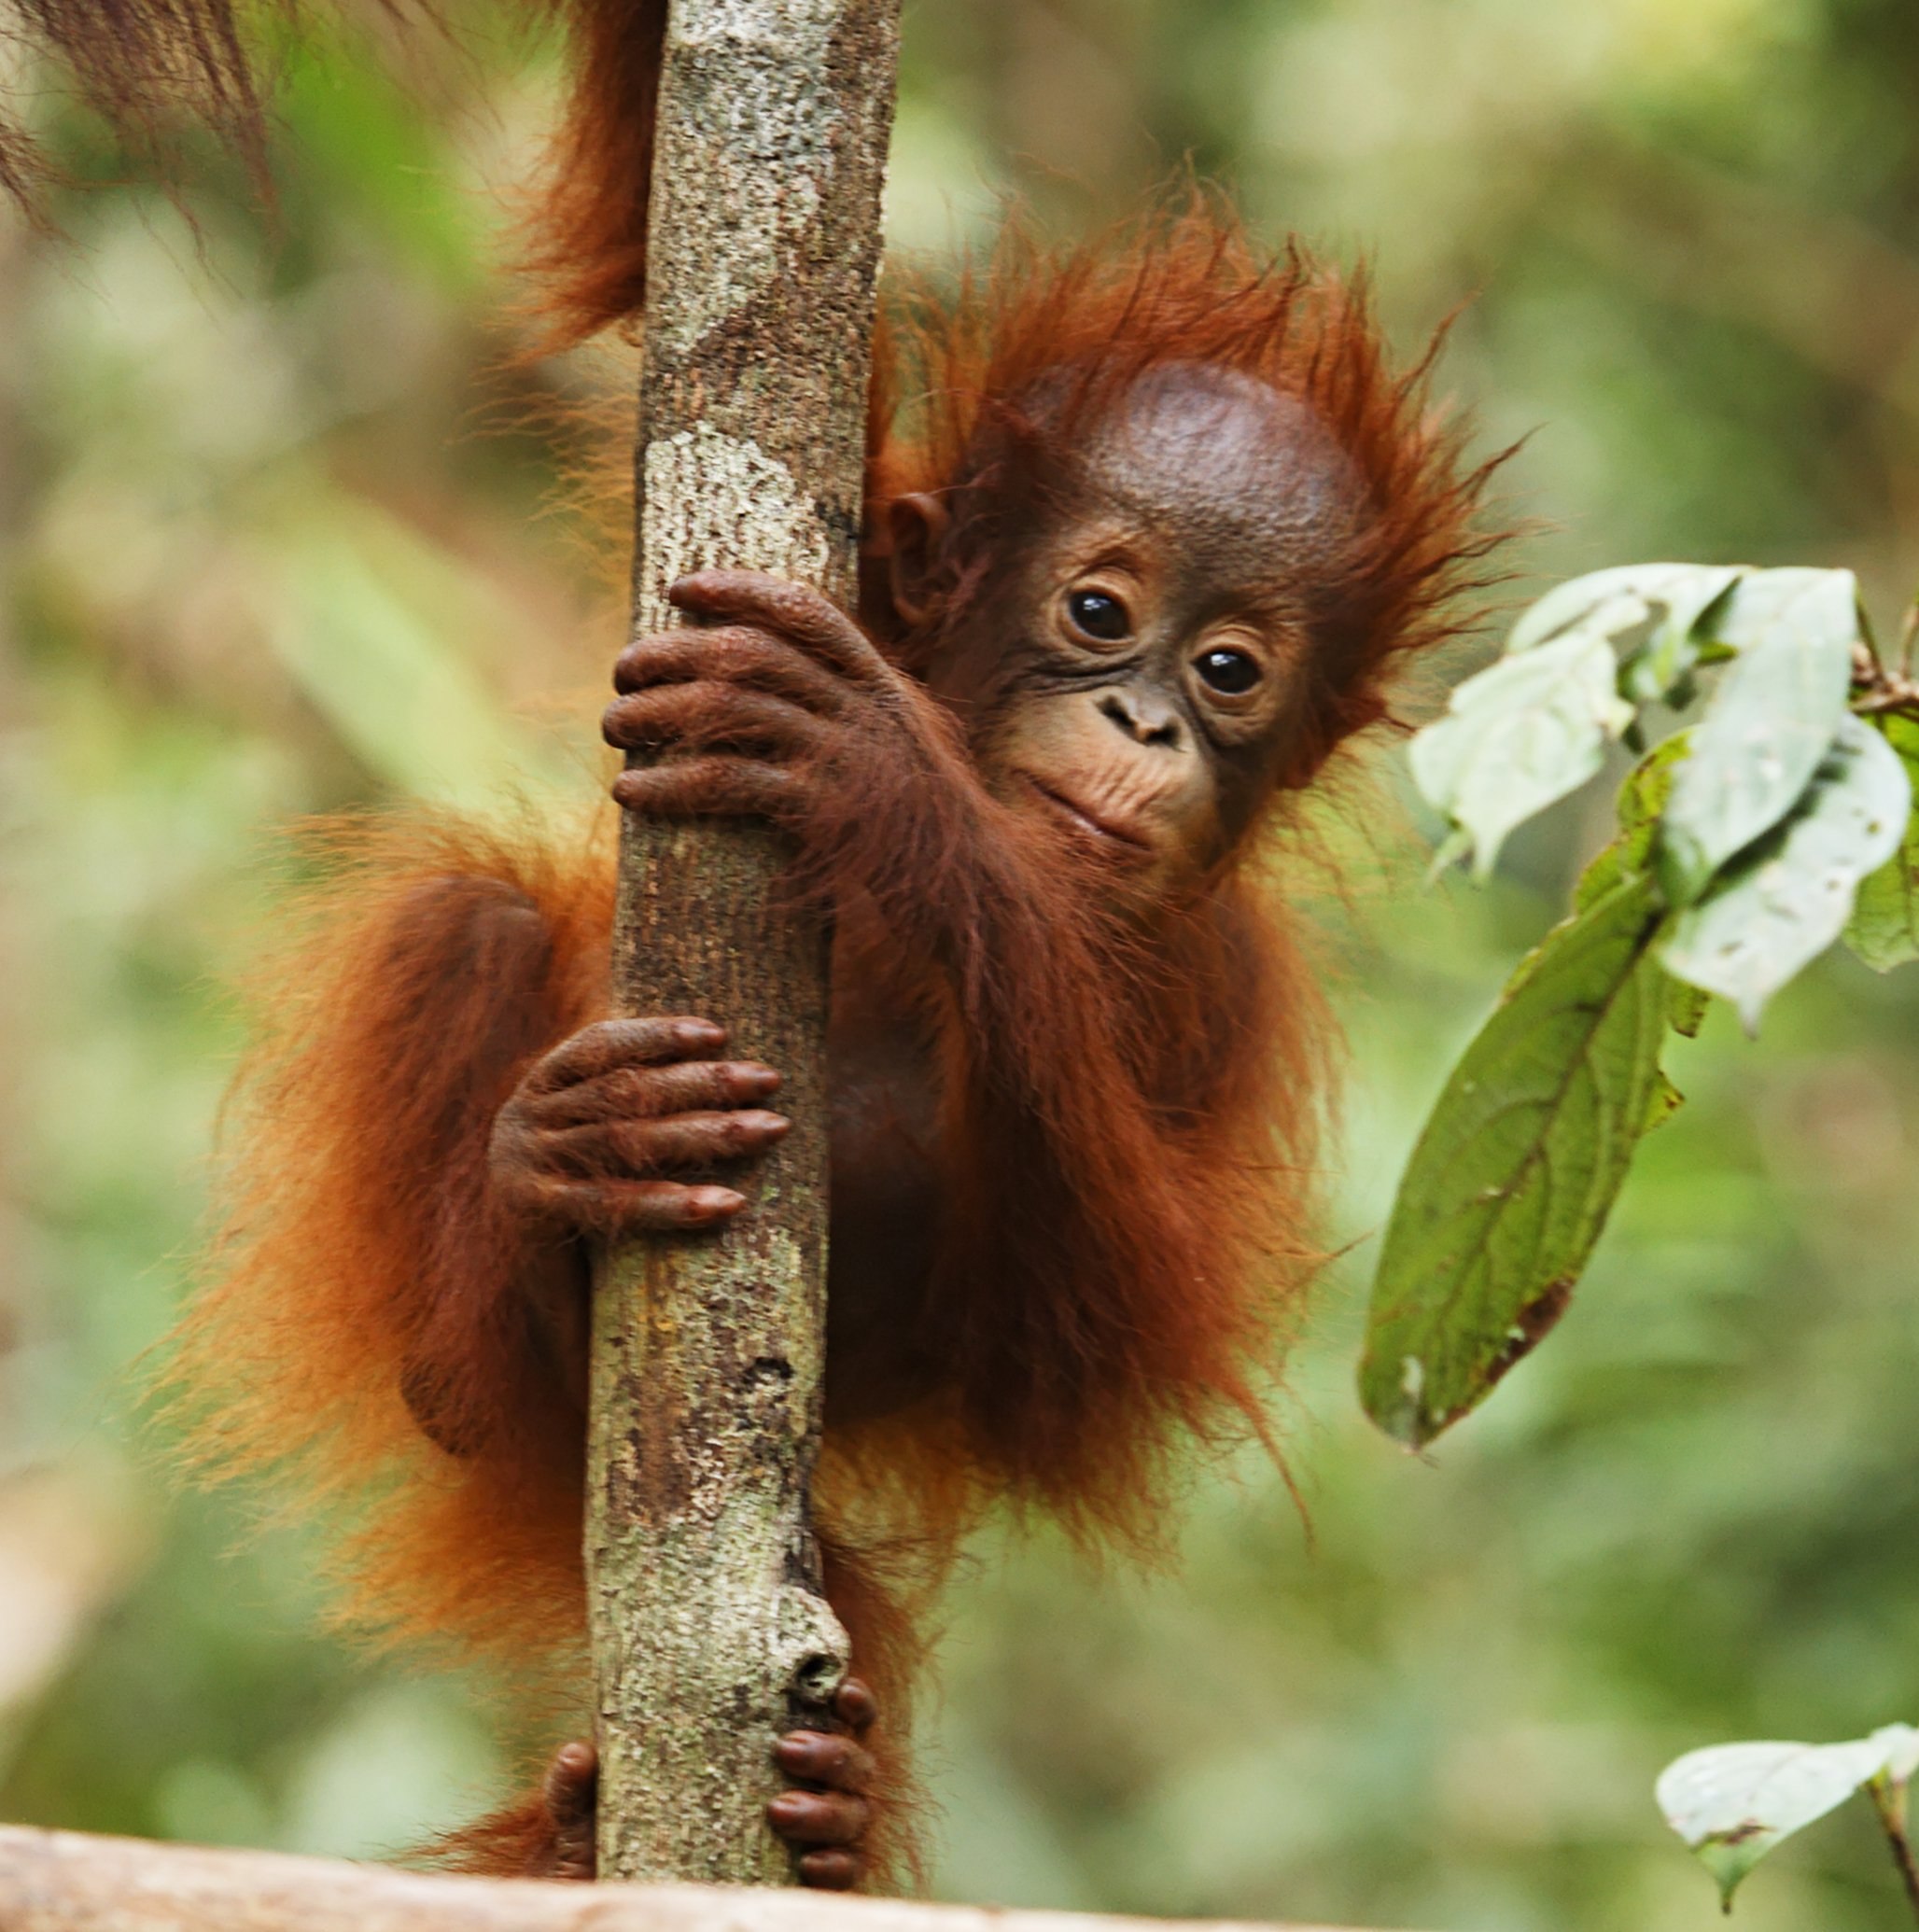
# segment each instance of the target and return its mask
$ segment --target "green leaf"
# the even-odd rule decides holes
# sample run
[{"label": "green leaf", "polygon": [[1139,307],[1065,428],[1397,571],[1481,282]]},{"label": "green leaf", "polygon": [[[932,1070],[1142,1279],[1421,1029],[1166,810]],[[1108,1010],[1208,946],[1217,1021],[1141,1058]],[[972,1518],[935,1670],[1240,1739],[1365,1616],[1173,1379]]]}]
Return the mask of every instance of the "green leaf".
[{"label": "green leaf", "polygon": [[1702,641],[1698,634],[1701,623],[1747,573],[1741,567],[1695,567],[1685,580],[1667,586],[1663,594],[1664,615],[1653,633],[1622,667],[1620,684],[1623,693],[1641,705],[1662,700],[1676,707],[1689,701],[1693,693],[1692,675],[1702,658]]},{"label": "green leaf", "polygon": [[[1614,638],[1643,624],[1657,608],[1662,610],[1662,622],[1635,659],[1665,644],[1675,656],[1702,615],[1746,572],[1746,567],[1656,563],[1618,567],[1588,574],[1562,584],[1534,604],[1515,626],[1506,648],[1509,654],[1531,651],[1571,631]],[[1646,695],[1661,696],[1682,669]]]},{"label": "green leaf", "polygon": [[[1898,851],[1860,883],[1844,937],[1849,947],[1868,965],[1880,973],[1919,958],[1919,816],[1909,817]],[[1880,728],[1901,759],[1915,795],[1919,797],[1919,721],[1895,714],[1883,719]]]},{"label": "green leaf", "polygon": [[1912,791],[1905,766],[1882,735],[1856,718],[1846,716],[1800,806],[1784,825],[1730,868],[1702,902],[1678,915],[1661,949],[1662,964],[1677,978],[1732,1001],[1748,1031],[1756,1031],[1765,1001],[1844,930],[1861,880],[1893,855],[1909,829]]},{"label": "green leaf", "polygon": [[1712,608],[1700,630],[1703,643],[1722,646],[1736,654],[1749,651],[1782,628],[1843,636],[1849,645],[1861,637],[1857,581],[1850,570],[1791,567],[1746,572],[1727,599]]},{"label": "green leaf", "polygon": [[1919,1731],[1898,1723],[1880,1729],[1866,1739],[1818,1746],[1788,1742],[1751,1742],[1710,1747],[1687,1754],[1667,1767],[1656,1783],[1655,1797],[1668,1823],[1711,1871],[1728,1911],[1736,1887],[1758,1862],[1785,1839],[1830,1812],[1855,1791],[1881,1778],[1902,1784],[1919,1760]]},{"label": "green leaf", "polygon": [[1702,989],[1672,978],[1668,986],[1669,1020],[1673,1029],[1688,1039],[1697,1037],[1709,1009],[1711,996]]},{"label": "green leaf", "polygon": [[1584,910],[1627,877],[1646,873],[1649,868],[1660,819],[1670,792],[1673,767],[1686,755],[1688,734],[1679,732],[1667,738],[1635,766],[1623,784],[1616,805],[1620,833],[1595,855],[1581,875],[1574,889],[1574,910]]},{"label": "green leaf", "polygon": [[1391,1435],[1418,1448],[1469,1410],[1546,1334],[1563,1309],[1609,1211],[1653,1105],[1667,1010],[1664,980],[1647,952],[1660,910],[1656,887],[1645,877],[1628,879],[1553,931],[1520,969],[1495,1011],[1453,1073],[1415,1148],[1388,1226],[1369,1318],[1360,1392],[1368,1414]]},{"label": "green leaf", "polygon": [[1854,644],[1858,637],[1856,586],[1850,571],[1781,569],[1747,575],[1711,613],[1702,633],[1736,650],[1701,723],[1690,734],[1690,752],[1675,773],[1661,832],[1661,881],[1674,905],[1696,901],[1720,867],[1779,822],[1801,798],[1845,713]]},{"label": "green leaf", "polygon": [[1648,860],[1657,823],[1670,798],[1674,768],[1688,754],[1690,733],[1680,731],[1664,739],[1627,775],[1619,794],[1616,815],[1624,833],[1642,841],[1635,848]]},{"label": "green leaf", "polygon": [[1476,877],[1485,878],[1510,830],[1582,784],[1601,768],[1606,741],[1619,737],[1633,713],[1616,693],[1616,660],[1604,638],[1576,634],[1517,657],[1503,658],[1453,690],[1447,715],[1416,735],[1410,751],[1413,775],[1424,797],[1473,837]]},{"label": "green leaf", "polygon": [[1663,1071],[1656,1069],[1646,1118],[1641,1128],[1642,1133],[1649,1132],[1672,1117],[1684,1105],[1684,1096]]}]

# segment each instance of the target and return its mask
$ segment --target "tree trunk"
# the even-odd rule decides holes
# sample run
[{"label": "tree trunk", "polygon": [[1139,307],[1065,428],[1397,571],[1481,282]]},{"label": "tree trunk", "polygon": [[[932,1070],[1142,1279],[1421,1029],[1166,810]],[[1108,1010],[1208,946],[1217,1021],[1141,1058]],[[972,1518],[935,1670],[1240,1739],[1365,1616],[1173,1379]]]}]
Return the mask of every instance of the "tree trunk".
[{"label": "tree trunk", "polygon": [[[777,1067],[792,1131],[761,1169],[752,1203],[726,1233],[629,1243],[604,1256],[595,1285],[585,1561],[598,1695],[600,1872],[607,1878],[791,1883],[791,1864],[762,1816],[778,1785],[769,1754],[775,1736],[819,1708],[846,1666],[846,1638],[822,1599],[807,1502],[819,1423],[827,1231],[826,935],[772,909],[782,846],[760,824],[628,822],[623,830],[613,981],[623,1012],[706,1015],[729,1028],[729,1052]],[[636,636],[667,626],[666,587],[686,570],[719,563],[807,580],[849,601],[854,588],[881,188],[893,99],[899,0],[673,0],[660,100],[637,460]]]}]

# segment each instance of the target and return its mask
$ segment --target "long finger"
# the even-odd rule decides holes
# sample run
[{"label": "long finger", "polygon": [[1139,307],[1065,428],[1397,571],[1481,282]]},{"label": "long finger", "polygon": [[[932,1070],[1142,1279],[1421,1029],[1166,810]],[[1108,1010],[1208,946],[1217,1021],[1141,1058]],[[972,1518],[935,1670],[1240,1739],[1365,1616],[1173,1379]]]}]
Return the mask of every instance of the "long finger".
[{"label": "long finger", "polygon": [[563,1829],[583,1823],[590,1826],[595,1818],[598,1776],[597,1752],[592,1743],[578,1739],[557,1749],[548,1767],[541,1790],[549,1813],[556,1825]]},{"label": "long finger", "polygon": [[561,1747],[550,1763],[541,1791],[553,1831],[551,1876],[564,1880],[591,1881],[596,1874],[595,1818],[598,1776],[597,1755],[592,1743],[579,1740]]},{"label": "long finger", "polygon": [[762,1109],[690,1113],[659,1119],[605,1124],[558,1130],[547,1138],[541,1152],[564,1172],[582,1176],[625,1173],[645,1177],[748,1157],[763,1152],[789,1133],[791,1123],[784,1116]]},{"label": "long finger", "polygon": [[790,1775],[836,1790],[864,1796],[872,1789],[875,1767],[871,1754],[844,1734],[797,1730],[785,1735],[775,1744],[774,1757],[778,1766]]},{"label": "long finger", "polygon": [[691,1231],[718,1226],[746,1208],[747,1197],[735,1189],[712,1183],[689,1184],[658,1180],[572,1182],[553,1178],[534,1184],[527,1190],[533,1206],[558,1222],[608,1234]]},{"label": "long finger", "polygon": [[717,625],[661,633],[628,644],[615,664],[613,686],[621,693],[707,679],[773,692],[828,716],[842,706],[844,694],[835,679],[812,659],[763,628],[747,625]]},{"label": "long finger", "polygon": [[798,1859],[797,1867],[802,1884],[809,1888],[840,1891],[851,1890],[857,1885],[863,1872],[863,1863],[856,1853],[841,1848],[809,1852]]},{"label": "long finger", "polygon": [[886,676],[888,666],[878,651],[854,621],[818,590],[768,573],[711,568],[683,577],[669,588],[668,596],[677,607],[703,616],[755,621],[792,640],[845,674],[866,682]]},{"label": "long finger", "polygon": [[725,1029],[714,1022],[694,1015],[609,1019],[584,1027],[541,1059],[528,1083],[536,1092],[550,1092],[574,1082],[595,1078],[619,1067],[664,1065],[698,1056],[708,1057],[725,1043]]},{"label": "long finger", "polygon": [[847,1676],[833,1694],[833,1710],[834,1716],[847,1725],[856,1738],[863,1736],[876,1720],[878,1708],[875,1695],[868,1684],[859,1676]]},{"label": "long finger", "polygon": [[625,809],[665,817],[709,816],[782,818],[803,795],[793,775],[774,764],[743,757],[707,754],[627,769],[615,777],[611,789],[614,799]]},{"label": "long finger", "polygon": [[526,1104],[528,1116],[537,1127],[560,1127],[749,1105],[769,1099],[781,1085],[781,1076],[772,1068],[753,1061],[696,1061],[659,1067],[623,1067],[535,1098]]},{"label": "long finger", "polygon": [[784,697],[708,679],[651,688],[614,699],[603,715],[602,733],[608,744],[624,749],[657,748],[664,745],[702,749],[723,747],[762,748],[782,753],[810,749],[819,743],[823,726],[814,712]]}]

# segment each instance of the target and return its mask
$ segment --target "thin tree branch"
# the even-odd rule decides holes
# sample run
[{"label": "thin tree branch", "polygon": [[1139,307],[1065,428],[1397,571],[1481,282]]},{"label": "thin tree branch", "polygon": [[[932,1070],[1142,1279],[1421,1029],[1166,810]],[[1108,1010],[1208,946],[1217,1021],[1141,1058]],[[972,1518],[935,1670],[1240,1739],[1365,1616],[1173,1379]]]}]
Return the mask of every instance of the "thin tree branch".
[{"label": "thin tree branch", "polygon": [[[0,1925],[9,1932],[1237,1932],[1231,1922],[1146,1921],[1072,1914],[936,1906],[760,1888],[602,1885],[443,1877],[274,1853],[219,1850],[0,1826]],[[1296,1926],[1268,1932],[1333,1932],[1333,1928]]]}]

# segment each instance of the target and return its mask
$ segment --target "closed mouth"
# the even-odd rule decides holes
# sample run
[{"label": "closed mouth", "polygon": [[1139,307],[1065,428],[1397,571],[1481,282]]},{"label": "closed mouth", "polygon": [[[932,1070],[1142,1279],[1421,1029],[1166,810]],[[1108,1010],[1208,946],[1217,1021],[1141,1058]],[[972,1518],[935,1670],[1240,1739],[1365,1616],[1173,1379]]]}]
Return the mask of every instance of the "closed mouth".
[{"label": "closed mouth", "polygon": [[1020,771],[1017,776],[1059,814],[1077,826],[1101,839],[1142,854],[1150,852],[1150,847],[1143,839],[1107,821],[1086,806],[1030,772]]}]

